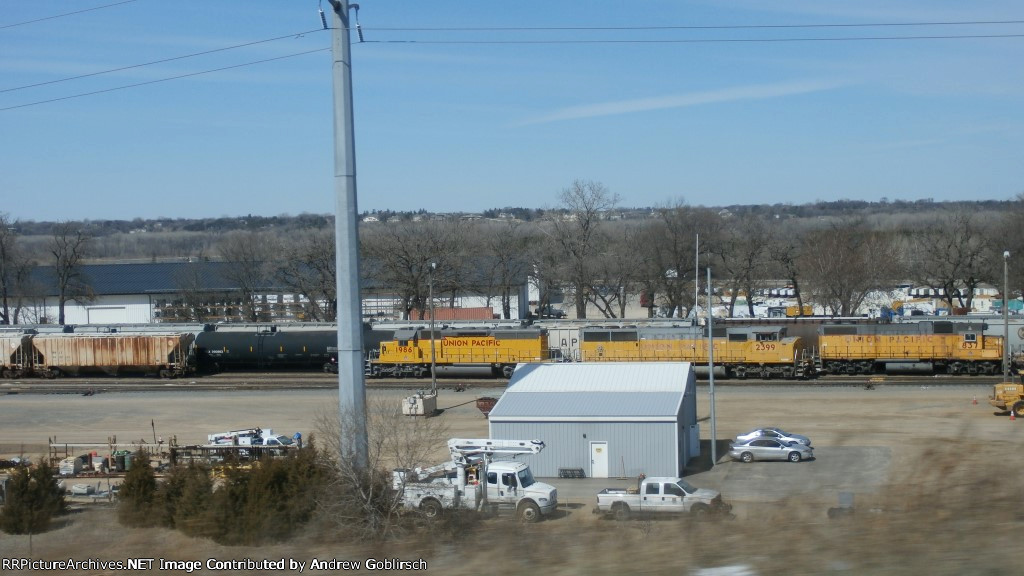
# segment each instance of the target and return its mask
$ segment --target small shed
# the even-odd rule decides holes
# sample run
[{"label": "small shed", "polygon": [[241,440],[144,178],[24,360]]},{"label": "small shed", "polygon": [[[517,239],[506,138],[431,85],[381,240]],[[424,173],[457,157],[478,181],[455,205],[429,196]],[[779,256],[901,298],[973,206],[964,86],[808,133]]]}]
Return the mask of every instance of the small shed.
[{"label": "small shed", "polygon": [[527,363],[518,365],[506,390],[489,415],[489,437],[499,439],[537,439],[546,442],[544,452],[524,457],[538,477],[635,477],[642,473],[651,476],[681,476],[688,461],[700,454],[699,428],[697,422],[694,370],[689,362],[584,362],[551,364]]}]

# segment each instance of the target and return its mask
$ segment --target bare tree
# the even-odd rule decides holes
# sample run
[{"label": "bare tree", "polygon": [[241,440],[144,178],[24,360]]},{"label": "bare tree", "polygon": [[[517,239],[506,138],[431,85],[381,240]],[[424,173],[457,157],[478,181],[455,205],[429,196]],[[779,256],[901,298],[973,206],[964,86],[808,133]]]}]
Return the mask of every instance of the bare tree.
[{"label": "bare tree", "polygon": [[[360,538],[378,538],[388,536],[399,528],[398,518],[401,512],[402,487],[397,491],[392,491],[392,469],[411,469],[435,464],[448,456],[444,446],[449,431],[441,418],[405,417],[397,400],[392,405],[381,398],[367,402],[367,464],[365,468],[355,467],[352,461],[341,458],[333,460],[338,472],[339,486],[327,492],[336,496],[319,503],[323,517],[331,520],[340,529]],[[357,418],[326,410],[315,414],[315,426],[317,437],[326,454],[342,454],[342,445],[351,446],[356,435],[353,424]]]},{"label": "bare tree", "polygon": [[649,292],[657,295],[657,303],[668,311],[668,316],[685,317],[694,306],[694,281],[691,277],[691,271],[695,270],[698,234],[703,253],[709,253],[708,247],[717,245],[721,227],[721,218],[709,210],[690,207],[680,202],[657,210],[657,217],[647,225],[637,241],[636,256],[643,262],[644,272],[640,284]]},{"label": "bare tree", "polygon": [[730,294],[728,309],[730,318],[735,315],[735,305],[740,292],[745,292],[749,316],[754,318],[754,295],[763,285],[763,281],[767,273],[767,260],[768,230],[762,218],[752,215],[748,215],[730,220],[715,248],[719,257],[719,273],[715,274],[727,283]]},{"label": "bare tree", "polygon": [[533,226],[529,233],[529,251],[530,281],[536,289],[538,295],[537,308],[538,312],[550,310],[555,297],[561,295],[561,281],[562,265],[561,248],[555,236],[553,222],[539,222]]},{"label": "bare tree", "polygon": [[319,322],[330,322],[336,319],[336,264],[333,230],[322,229],[300,234],[283,243],[283,255],[277,273],[285,286],[293,293],[304,297],[301,314],[304,320]]},{"label": "bare tree", "polygon": [[588,290],[588,300],[607,318],[624,317],[630,296],[637,292],[642,263],[635,255],[637,243],[640,234],[638,227],[621,224],[608,233],[608,241],[603,252],[595,256],[593,260],[594,281]]},{"label": "bare tree", "polygon": [[6,213],[0,213],[0,324],[12,324],[16,323],[17,310],[12,301],[16,293],[24,293],[20,288],[27,273],[27,262],[19,253],[16,230],[14,224]]},{"label": "bare tree", "polygon": [[975,292],[981,282],[994,280],[991,260],[992,254],[990,239],[976,222],[973,214],[963,211],[956,211],[948,215],[931,221],[912,233],[913,255],[911,271],[916,282],[937,290],[952,310],[957,307],[971,309]]},{"label": "bare tree", "polygon": [[277,247],[277,238],[270,234],[246,231],[230,233],[223,238],[218,245],[219,254],[227,263],[224,274],[234,285],[241,303],[242,315],[245,320],[253,322],[270,320],[267,311],[261,304],[261,291],[266,289],[280,253]]},{"label": "bare tree", "polygon": [[88,302],[92,297],[90,288],[87,282],[83,277],[80,265],[88,253],[91,237],[74,223],[70,222],[64,222],[57,225],[53,230],[49,251],[54,263],[54,277],[58,294],[58,324],[65,325],[65,306],[68,301]]},{"label": "bare tree", "polygon": [[436,298],[443,294],[452,295],[466,289],[468,263],[462,256],[464,252],[464,228],[458,221],[451,220],[433,223],[401,221],[376,224],[362,229],[361,245],[363,260],[363,276],[392,292],[400,302],[403,318],[408,319],[412,310],[418,310],[421,321],[428,306],[428,294],[432,273]]},{"label": "bare tree", "polygon": [[803,231],[792,225],[782,227],[777,225],[771,228],[768,238],[767,249],[768,258],[779,273],[779,278],[785,279],[793,289],[800,315],[802,315],[804,307],[804,297],[801,289],[802,283],[798,265],[805,247]]},{"label": "bare tree", "polygon": [[525,233],[521,222],[510,220],[483,232],[479,242],[484,260],[482,270],[488,298],[491,294],[498,294],[501,300],[502,318],[511,319],[511,300],[514,292],[523,282],[529,271],[529,238]]},{"label": "bare tree", "polygon": [[870,229],[862,220],[835,223],[827,228],[810,232],[807,237],[807,244],[816,248],[812,251],[805,251],[800,262],[801,276],[805,278],[815,300],[830,310],[833,315],[846,316],[855,315],[864,299],[870,291],[890,288],[902,269],[902,259],[896,243],[888,234]]},{"label": "bare tree", "polygon": [[555,218],[555,234],[566,260],[564,278],[573,294],[577,318],[586,318],[586,308],[594,278],[593,257],[601,252],[607,239],[602,230],[602,221],[608,211],[618,203],[618,196],[612,193],[601,183],[577,180],[560,194],[561,205],[567,212],[565,218]]}]

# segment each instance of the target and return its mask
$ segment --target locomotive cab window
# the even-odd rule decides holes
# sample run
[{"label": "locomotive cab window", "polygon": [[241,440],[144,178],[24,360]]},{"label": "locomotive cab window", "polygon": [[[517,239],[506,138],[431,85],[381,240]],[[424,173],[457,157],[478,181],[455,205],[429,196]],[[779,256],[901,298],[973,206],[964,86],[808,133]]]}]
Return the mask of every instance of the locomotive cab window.
[{"label": "locomotive cab window", "polygon": [[977,340],[977,335],[974,333],[965,333],[964,336],[964,341],[967,342],[976,342]]}]

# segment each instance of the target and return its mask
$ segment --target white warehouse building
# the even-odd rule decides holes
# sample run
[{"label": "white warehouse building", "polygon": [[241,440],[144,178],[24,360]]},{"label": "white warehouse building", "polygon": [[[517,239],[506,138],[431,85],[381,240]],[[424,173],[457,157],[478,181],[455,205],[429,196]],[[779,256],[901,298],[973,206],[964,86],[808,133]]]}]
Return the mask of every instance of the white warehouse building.
[{"label": "white warehouse building", "polygon": [[524,457],[538,477],[592,477],[681,476],[689,460],[700,455],[700,439],[696,408],[695,375],[690,363],[595,362],[591,363],[519,364],[505,392],[489,414],[489,434],[494,439],[535,439],[545,441],[546,447],[541,453]]}]

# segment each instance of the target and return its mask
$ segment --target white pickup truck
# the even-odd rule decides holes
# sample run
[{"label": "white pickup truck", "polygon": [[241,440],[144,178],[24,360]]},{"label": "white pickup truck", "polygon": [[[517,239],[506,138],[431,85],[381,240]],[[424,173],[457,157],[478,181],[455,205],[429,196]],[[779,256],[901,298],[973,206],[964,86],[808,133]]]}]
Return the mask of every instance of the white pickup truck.
[{"label": "white pickup truck", "polygon": [[720,493],[714,490],[693,487],[680,477],[653,477],[647,478],[640,476],[637,488],[606,488],[597,494],[597,505],[592,512],[610,514],[618,519],[625,520],[635,515],[662,514],[688,514],[692,517],[699,518],[728,513],[732,506],[723,502]]}]

